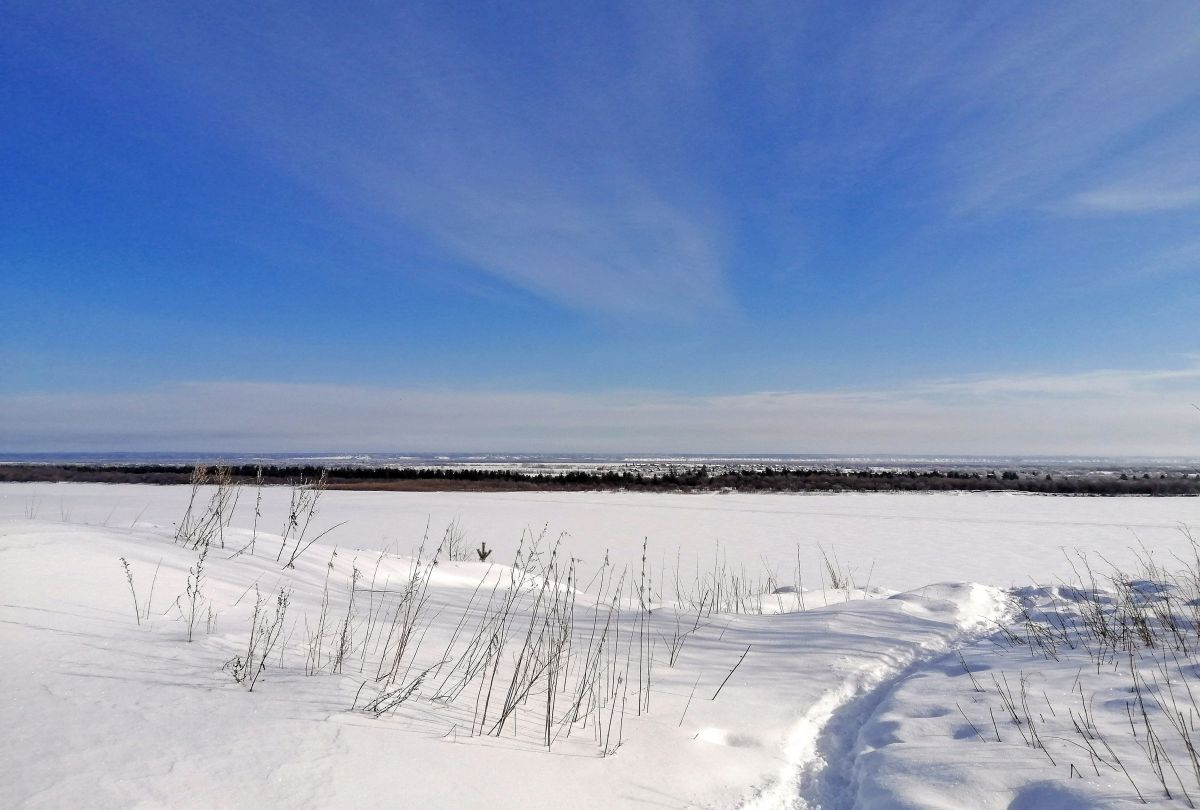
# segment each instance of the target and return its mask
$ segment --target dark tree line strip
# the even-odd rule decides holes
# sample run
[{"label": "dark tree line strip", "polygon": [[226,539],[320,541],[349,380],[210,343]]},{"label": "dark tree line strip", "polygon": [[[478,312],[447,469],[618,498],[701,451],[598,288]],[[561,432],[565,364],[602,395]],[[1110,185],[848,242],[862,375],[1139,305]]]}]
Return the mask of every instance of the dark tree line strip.
[{"label": "dark tree line strip", "polygon": [[[616,490],[663,492],[674,491],[819,492],[996,491],[1075,495],[1200,496],[1200,475],[1193,473],[1068,473],[1027,470],[980,471],[970,470],[891,470],[806,467],[710,467],[706,465],[679,467],[655,474],[625,469],[579,470],[541,473],[506,469],[484,469],[465,467],[262,466],[263,484],[289,484],[302,480],[315,480],[325,473],[329,489],[413,491],[561,491]],[[0,482],[75,482],[169,484],[188,484],[193,467],[180,465],[0,464]],[[254,483],[259,466],[239,465],[228,468],[235,483]]]}]

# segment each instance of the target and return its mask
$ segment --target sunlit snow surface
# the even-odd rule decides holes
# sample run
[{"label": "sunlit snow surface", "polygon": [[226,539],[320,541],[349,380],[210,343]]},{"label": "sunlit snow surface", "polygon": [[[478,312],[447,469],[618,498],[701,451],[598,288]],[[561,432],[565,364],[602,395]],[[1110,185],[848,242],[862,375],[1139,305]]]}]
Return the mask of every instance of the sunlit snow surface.
[{"label": "sunlit snow surface", "polygon": [[[235,555],[254,534],[256,491],[242,489],[222,548],[211,546],[203,569],[205,610],[188,643],[181,609],[198,553],[173,542],[190,495],[186,486],[0,485],[0,723],[0,806],[389,807],[1091,807],[1149,803],[1185,806],[1185,792],[1199,800],[1192,763],[1165,719],[1151,726],[1161,737],[1169,801],[1145,753],[1119,663],[1098,668],[1085,650],[1056,645],[1053,658],[1009,641],[1021,610],[1073,614],[1058,580],[1071,579],[1075,548],[1127,567],[1142,543],[1165,569],[1193,551],[1180,525],[1200,525],[1200,501],[1193,499],[1102,499],[988,495],[733,495],[324,493],[312,522],[316,533],[343,522],[286,569],[274,559],[287,518],[288,489],[268,488],[259,511],[255,553]],[[328,661],[306,676],[306,652],[324,605],[332,628],[345,618],[353,568],[363,571],[352,615],[363,624],[372,602],[398,590],[425,535],[427,555],[452,522],[468,550],[485,541],[494,552],[489,562],[442,562],[433,570],[413,673],[463,649],[491,585],[512,577],[513,556],[540,535],[543,555],[523,559],[526,570],[542,570],[556,541],[561,560],[575,559],[579,592],[602,569],[639,580],[645,542],[651,611],[643,626],[652,659],[647,711],[637,716],[637,689],[627,684],[619,746],[605,754],[592,723],[558,734],[545,750],[543,695],[531,695],[499,735],[471,734],[478,705],[473,692],[439,702],[432,678],[394,711],[375,717],[361,709],[379,690],[371,646],[358,645],[336,674]],[[251,693],[224,666],[247,646],[256,584],[264,598],[288,588],[292,597],[282,643]],[[715,569],[765,590],[738,610],[709,614],[690,602]],[[636,588],[618,606],[623,660],[638,667],[639,613]],[[1027,729],[1007,718],[995,683],[1027,698],[1029,722],[1042,732],[1043,748],[1022,741]],[[1146,691],[1186,702],[1185,683],[1170,687],[1145,659]],[[577,636],[603,614],[583,593],[575,604]],[[1071,726],[1084,705],[1094,725],[1096,757]],[[854,584],[838,589],[829,583],[821,549]],[[144,616],[139,626],[121,557],[127,560]],[[667,652],[680,631],[687,636],[672,667]],[[1190,650],[1176,653],[1182,672],[1195,672]],[[513,637],[500,660],[514,660],[522,639]],[[537,615],[528,599],[513,607],[517,616]]]}]

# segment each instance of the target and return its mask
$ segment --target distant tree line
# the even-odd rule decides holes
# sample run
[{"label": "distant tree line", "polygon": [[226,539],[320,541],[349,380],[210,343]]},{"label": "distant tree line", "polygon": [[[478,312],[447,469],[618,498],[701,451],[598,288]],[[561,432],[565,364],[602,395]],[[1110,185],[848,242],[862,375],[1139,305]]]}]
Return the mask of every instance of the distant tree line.
[{"label": "distant tree line", "polygon": [[[1083,472],[940,470],[897,470],[779,467],[710,468],[706,465],[669,468],[661,473],[606,469],[543,473],[462,467],[409,468],[305,465],[306,466],[262,466],[263,483],[283,484],[316,479],[325,472],[328,488],[368,490],[463,491],[582,490],[806,492],[1008,491],[1068,495],[1200,495],[1200,475],[1192,473],[1103,474]],[[175,465],[13,464],[0,466],[0,481],[46,482],[67,481],[113,483],[181,484],[189,482],[192,467]],[[254,483],[259,468],[251,464],[229,467],[235,482]]]}]

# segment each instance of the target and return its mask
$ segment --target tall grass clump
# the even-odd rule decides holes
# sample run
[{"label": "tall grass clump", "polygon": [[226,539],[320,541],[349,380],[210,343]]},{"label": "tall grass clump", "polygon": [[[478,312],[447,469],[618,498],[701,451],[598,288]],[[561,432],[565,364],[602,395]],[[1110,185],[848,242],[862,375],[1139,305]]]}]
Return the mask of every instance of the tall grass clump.
[{"label": "tall grass clump", "polygon": [[[209,546],[206,544],[200,547],[195,563],[188,568],[185,590],[184,594],[176,599],[176,604],[186,624],[188,643],[193,641],[195,628],[203,614],[206,600],[203,594],[205,578],[205,567]],[[211,609],[209,615],[211,624]]]},{"label": "tall grass clump", "polygon": [[456,715],[455,734],[498,737],[535,731],[542,747],[583,732],[591,735],[603,755],[619,749],[626,712],[649,711],[655,659],[648,570],[636,579],[604,562],[589,594],[578,581],[576,560],[564,556],[561,538],[549,543],[543,534],[523,536],[510,567],[489,566],[463,609],[450,618],[450,637],[432,649],[425,640],[434,622],[448,606],[437,602],[431,584],[456,537],[451,531],[430,552],[420,547],[397,582],[379,574],[382,556],[370,578],[352,562],[347,593],[339,594],[326,581],[319,614],[307,633],[309,652],[306,669],[310,673],[348,673],[353,665],[364,676],[351,707],[379,718],[419,702]]},{"label": "tall grass clump", "polygon": [[[592,745],[601,757],[621,749],[627,719],[652,712],[663,666],[676,667],[686,642],[711,625],[714,614],[761,612],[764,591],[778,585],[772,575],[756,580],[715,556],[714,568],[687,589],[676,566],[676,589],[694,595],[695,604],[666,606],[662,597],[665,564],[656,571],[644,540],[639,564],[618,568],[607,556],[587,581],[580,581],[579,561],[568,554],[562,538],[526,530],[506,564],[492,563],[494,549],[468,542],[459,522],[454,520],[435,544],[427,533],[409,558],[380,553],[367,563],[333,549],[324,563],[303,556],[328,532],[314,529],[325,480],[295,482],[276,557],[285,582],[266,597],[253,582],[248,634],[229,646],[224,667],[235,682],[254,692],[269,668],[282,665],[286,654],[302,661],[304,676],[354,679],[354,694],[346,709],[383,721],[391,717],[418,724],[442,717],[453,736],[512,738],[547,749],[565,743]],[[230,480],[201,471],[193,474],[192,496],[176,537],[197,555],[188,569],[185,592],[174,601],[191,642],[206,619],[211,634],[217,613],[208,586],[209,551],[222,539],[219,527],[236,499],[220,493]],[[468,597],[437,587],[438,574],[453,560],[456,580],[465,569],[479,575]],[[729,648],[729,659],[713,677],[714,700],[745,659],[749,648]],[[254,529],[250,544],[221,565],[252,565]],[[311,595],[310,611],[298,610],[300,591]],[[136,608],[138,599],[129,570],[126,576]],[[261,493],[255,500],[255,527],[261,515]],[[218,635],[205,644],[229,643]]]},{"label": "tall grass clump", "polygon": [[[267,666],[267,661],[280,642],[291,597],[291,593],[282,587],[272,601],[264,599],[255,585],[255,601],[252,614],[248,641],[245,651],[226,662],[225,666],[236,682],[244,685],[252,692]],[[269,602],[274,606],[269,616],[267,607]]]},{"label": "tall grass clump", "polygon": [[[988,716],[977,724],[958,706],[980,740],[1021,744],[1039,752],[1052,767],[1063,768],[1066,779],[1086,773],[1110,776],[1127,784],[1131,797],[1145,804],[1152,795],[1193,807],[1200,794],[1200,640],[1200,547],[1185,529],[1191,552],[1163,564],[1145,545],[1135,548],[1132,566],[1122,567],[1077,551],[1069,556],[1074,577],[1057,585],[1014,588],[1012,619],[998,626],[993,641],[1011,662],[1009,672],[991,673],[984,684],[961,655],[960,664],[974,688],[969,702],[987,708]],[[1069,695],[1052,695],[1032,685],[1054,670],[1072,684]],[[992,728],[986,736],[979,728]]]},{"label": "tall grass clump", "polygon": [[[177,525],[175,537],[176,542],[190,549],[198,549],[215,541],[223,549],[225,545],[225,530],[232,520],[241,488],[234,483],[229,467],[223,464],[217,464],[210,473],[206,466],[198,465],[193,468],[190,484],[190,496],[184,516]],[[211,487],[212,491],[206,502],[202,496],[205,487]]]},{"label": "tall grass clump", "polygon": [[[311,536],[309,532],[312,522],[318,511],[318,504],[327,484],[327,472],[322,470],[317,480],[309,482],[302,479],[292,486],[288,515],[281,536],[281,545],[275,561],[281,561],[285,552],[289,552],[283,564],[285,568],[294,568],[297,560],[318,541],[345,523],[339,523]],[[291,542],[291,551],[287,551]]]},{"label": "tall grass clump", "polygon": [[133,603],[135,613],[135,617],[139,626],[141,625],[141,608],[139,604],[134,584],[132,572],[126,558],[122,556],[120,559],[130,591]]}]

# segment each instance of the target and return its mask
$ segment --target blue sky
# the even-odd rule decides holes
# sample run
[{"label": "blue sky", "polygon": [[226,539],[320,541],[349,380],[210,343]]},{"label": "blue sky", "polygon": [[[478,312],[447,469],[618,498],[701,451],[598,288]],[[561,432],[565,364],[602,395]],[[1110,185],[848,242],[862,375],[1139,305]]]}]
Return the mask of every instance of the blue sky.
[{"label": "blue sky", "polygon": [[351,448],[424,450],[1200,453],[1200,352],[1200,5],[1193,3],[929,3],[333,4],[17,3],[0,10],[0,263],[0,445],[14,450]]}]

